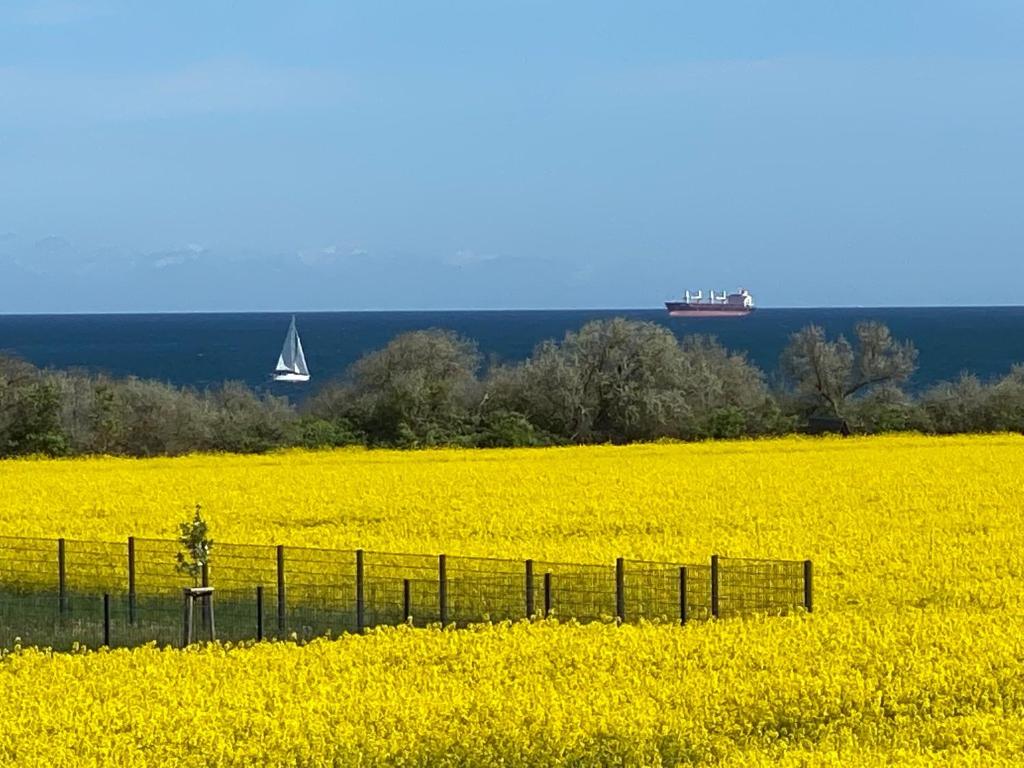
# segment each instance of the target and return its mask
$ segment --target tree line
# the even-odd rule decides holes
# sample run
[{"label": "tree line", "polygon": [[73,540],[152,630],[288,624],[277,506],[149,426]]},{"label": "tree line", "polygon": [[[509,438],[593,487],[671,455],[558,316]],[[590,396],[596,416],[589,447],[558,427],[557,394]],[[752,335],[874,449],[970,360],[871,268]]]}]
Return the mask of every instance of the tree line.
[{"label": "tree line", "polygon": [[858,323],[852,339],[830,337],[816,325],[792,334],[772,381],[741,353],[729,351],[711,337],[695,335],[680,340],[659,324],[616,318],[591,322],[561,339],[542,342],[525,362],[486,366],[475,342],[449,331],[434,329],[405,333],[355,363],[300,406],[234,381],[203,391],[135,378],[120,379],[90,372],[41,369],[13,357],[0,358],[0,456],[105,454],[133,456],[173,455],[197,451],[262,452],[276,448],[357,445],[398,447],[457,446],[527,446],[645,441],[665,438],[687,440],[781,435],[811,428],[869,433],[911,430],[932,434],[1024,430],[1024,366],[1017,366],[997,381],[983,382],[969,373],[912,395],[903,387],[916,369],[917,352],[910,342],[894,339],[886,326],[875,322]]}]

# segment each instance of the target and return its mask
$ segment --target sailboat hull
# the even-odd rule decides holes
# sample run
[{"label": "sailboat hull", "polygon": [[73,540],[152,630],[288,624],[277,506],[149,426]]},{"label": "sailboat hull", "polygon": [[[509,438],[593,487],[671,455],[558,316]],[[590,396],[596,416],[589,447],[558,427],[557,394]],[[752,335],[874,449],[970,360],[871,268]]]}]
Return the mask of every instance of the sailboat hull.
[{"label": "sailboat hull", "polygon": [[310,380],[310,374],[304,374],[294,373],[288,372],[290,373],[277,373],[273,375],[273,380],[281,382],[306,382]]}]

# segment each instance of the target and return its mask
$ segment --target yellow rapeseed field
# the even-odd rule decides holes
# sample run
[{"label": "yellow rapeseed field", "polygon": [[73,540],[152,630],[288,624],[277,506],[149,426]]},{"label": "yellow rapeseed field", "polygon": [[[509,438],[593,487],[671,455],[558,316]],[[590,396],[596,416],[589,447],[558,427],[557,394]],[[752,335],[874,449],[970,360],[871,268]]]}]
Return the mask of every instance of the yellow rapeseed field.
[{"label": "yellow rapeseed field", "polygon": [[815,559],[816,614],[674,626],[519,624],[458,631],[387,629],[331,641],[175,651],[153,648],[68,654],[18,650],[0,661],[0,764],[23,765],[604,765],[710,764],[761,765],[1016,764],[1024,752],[1024,532],[1024,436],[956,438],[897,437],[522,450],[393,452],[355,451],[147,460],[0,461],[0,534],[123,540],[127,535],[169,537],[197,501],[203,504],[216,540],[606,562],[618,555],[699,562],[710,554]]}]

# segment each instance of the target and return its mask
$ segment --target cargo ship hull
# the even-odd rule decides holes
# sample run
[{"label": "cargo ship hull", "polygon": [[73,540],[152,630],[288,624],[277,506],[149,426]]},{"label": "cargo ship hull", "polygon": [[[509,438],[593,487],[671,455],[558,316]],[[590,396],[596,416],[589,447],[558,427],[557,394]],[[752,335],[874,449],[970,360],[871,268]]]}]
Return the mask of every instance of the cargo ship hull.
[{"label": "cargo ship hull", "polygon": [[725,304],[697,304],[682,302],[670,302],[665,303],[669,315],[673,317],[741,317],[749,315],[754,311],[754,307],[732,306]]}]

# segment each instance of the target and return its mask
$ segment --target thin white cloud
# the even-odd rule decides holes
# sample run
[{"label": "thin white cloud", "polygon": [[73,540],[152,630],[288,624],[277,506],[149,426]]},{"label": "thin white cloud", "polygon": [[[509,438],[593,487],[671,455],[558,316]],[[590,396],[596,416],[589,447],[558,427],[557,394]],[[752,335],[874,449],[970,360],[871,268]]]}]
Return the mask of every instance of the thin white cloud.
[{"label": "thin white cloud", "polygon": [[164,269],[193,262],[198,261],[203,254],[207,253],[207,249],[199,244],[187,244],[184,248],[178,250],[156,253],[149,256],[151,266],[155,269]]},{"label": "thin white cloud", "polygon": [[462,267],[490,262],[498,260],[500,256],[494,253],[480,253],[470,249],[461,249],[443,259],[444,263],[449,266]]}]

